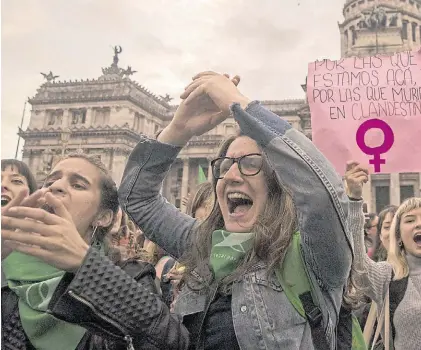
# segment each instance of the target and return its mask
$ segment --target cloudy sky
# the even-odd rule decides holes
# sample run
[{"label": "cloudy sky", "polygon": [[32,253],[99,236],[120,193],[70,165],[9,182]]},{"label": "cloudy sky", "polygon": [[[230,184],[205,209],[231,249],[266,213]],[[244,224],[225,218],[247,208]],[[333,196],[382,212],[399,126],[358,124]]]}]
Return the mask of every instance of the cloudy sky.
[{"label": "cloudy sky", "polygon": [[[101,67],[109,66],[112,61],[113,52],[111,46],[120,44],[123,48],[119,63],[123,68],[130,64],[137,72],[132,78],[160,96],[167,93],[176,98],[193,75],[202,70],[212,70],[242,75],[241,91],[253,99],[265,99],[304,98],[300,85],[304,82],[308,63],[317,59],[326,58],[337,59],[340,55],[340,37],[337,23],[342,20],[342,8],[345,0],[98,0],[1,0],[1,144],[2,158],[14,157],[17,140],[16,132],[20,122],[25,99],[33,96],[43,79],[40,73],[52,70],[61,80],[95,78],[101,76]],[[27,105],[24,130],[29,122],[30,106]]]}]

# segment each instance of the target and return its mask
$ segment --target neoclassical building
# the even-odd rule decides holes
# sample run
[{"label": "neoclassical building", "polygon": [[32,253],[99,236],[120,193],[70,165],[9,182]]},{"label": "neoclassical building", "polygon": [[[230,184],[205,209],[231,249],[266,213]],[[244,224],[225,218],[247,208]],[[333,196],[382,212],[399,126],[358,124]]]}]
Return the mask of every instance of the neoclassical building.
[{"label": "neoclassical building", "polygon": [[[112,65],[102,69],[102,75],[97,79],[56,82],[53,73],[45,74],[46,81],[29,101],[32,106],[30,122],[28,128],[20,133],[25,142],[23,150],[23,160],[32,168],[40,184],[56,159],[67,152],[83,152],[98,155],[109,169],[116,183],[120,183],[128,155],[140,138],[140,134],[151,136],[168,124],[177,106],[170,105],[170,96],[157,96],[130,78],[134,72],[130,66],[123,70],[118,64],[122,48],[116,45]],[[347,57],[355,55],[373,55],[377,53],[391,53],[414,48],[421,45],[421,0],[347,0],[343,8],[344,20],[340,25],[342,57]],[[199,166],[210,177],[210,161],[224,138],[235,132],[236,125],[233,119],[229,119],[203,136],[193,138],[181,152],[164,183],[163,192],[170,202],[180,207],[182,198],[194,190],[198,182]],[[403,174],[383,174],[372,176],[370,183],[366,188],[365,197],[369,211],[377,211],[389,203],[398,204],[400,200],[413,195],[420,195],[421,179],[418,173]],[[294,127],[311,137],[311,121],[307,102],[305,98],[294,100],[262,101],[263,105],[291,123]]]}]

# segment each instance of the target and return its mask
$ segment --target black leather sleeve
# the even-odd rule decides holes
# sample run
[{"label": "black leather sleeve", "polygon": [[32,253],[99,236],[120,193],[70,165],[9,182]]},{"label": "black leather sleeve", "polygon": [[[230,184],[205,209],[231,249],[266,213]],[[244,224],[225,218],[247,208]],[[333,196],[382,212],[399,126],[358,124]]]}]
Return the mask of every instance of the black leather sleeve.
[{"label": "black leather sleeve", "polygon": [[76,323],[95,333],[111,339],[121,340],[125,337],[132,337],[134,349],[145,349],[145,343],[150,344],[150,348],[167,349],[188,349],[189,335],[180,318],[173,314],[169,310],[157,292],[154,281],[155,272],[153,267],[146,263],[141,263],[141,268],[133,269],[133,266],[125,267],[138,272],[129,274],[114,264],[97,250],[91,248],[88,252],[82,265],[76,274],[66,273],[56,290],[49,305],[49,312],[58,318],[71,323]]}]

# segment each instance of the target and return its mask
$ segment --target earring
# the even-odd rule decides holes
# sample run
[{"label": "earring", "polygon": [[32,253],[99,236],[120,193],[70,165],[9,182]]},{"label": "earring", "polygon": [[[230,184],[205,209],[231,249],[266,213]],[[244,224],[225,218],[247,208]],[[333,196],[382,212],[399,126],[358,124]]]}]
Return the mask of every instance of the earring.
[{"label": "earring", "polygon": [[94,226],[91,238],[91,246],[96,248],[100,250],[101,244],[98,240],[96,236],[96,231],[97,233],[98,226]]},{"label": "earring", "polygon": [[403,247],[403,243],[401,240],[398,244],[400,248],[401,247],[402,248]]},{"label": "earring", "polygon": [[93,242],[95,237],[96,232],[98,228],[98,226],[94,226],[93,229],[92,235],[91,238],[91,242]]}]

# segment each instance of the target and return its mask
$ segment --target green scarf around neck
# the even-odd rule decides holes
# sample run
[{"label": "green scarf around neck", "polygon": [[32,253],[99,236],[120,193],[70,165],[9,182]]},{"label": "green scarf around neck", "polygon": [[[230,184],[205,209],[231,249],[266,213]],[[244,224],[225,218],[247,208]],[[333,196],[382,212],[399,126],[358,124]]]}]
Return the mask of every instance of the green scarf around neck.
[{"label": "green scarf around neck", "polygon": [[51,350],[60,348],[62,350],[75,350],[86,332],[82,327],[59,320],[46,312],[51,299],[54,292],[65,272],[57,269],[32,256],[17,252],[12,252],[6,259],[2,261],[2,268],[10,288],[19,298],[18,306],[21,323],[24,330],[30,342],[36,349]]},{"label": "green scarf around neck", "polygon": [[239,262],[252,247],[254,240],[254,233],[240,233],[230,232],[223,230],[217,230],[212,233],[212,245],[210,257],[210,265],[214,273],[215,280],[220,280],[222,279],[234,271],[237,267]]}]

